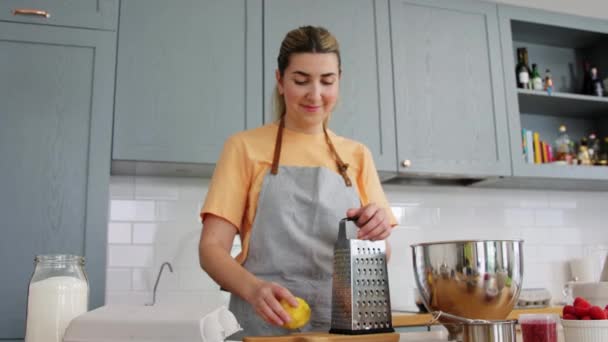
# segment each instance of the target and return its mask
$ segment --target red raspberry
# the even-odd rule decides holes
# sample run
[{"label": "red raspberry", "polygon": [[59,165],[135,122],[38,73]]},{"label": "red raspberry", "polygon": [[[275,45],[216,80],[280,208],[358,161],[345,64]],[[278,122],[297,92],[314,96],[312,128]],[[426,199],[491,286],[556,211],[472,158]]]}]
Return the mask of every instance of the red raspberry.
[{"label": "red raspberry", "polygon": [[563,315],[567,314],[576,315],[575,311],[574,306],[570,305],[565,305],[563,309]]},{"label": "red raspberry", "polygon": [[585,308],[591,307],[591,305],[588,301],[581,297],[576,297],[573,304],[574,307],[587,307]]},{"label": "red raspberry", "polygon": [[585,316],[580,320],[591,320],[591,317],[589,316]]},{"label": "red raspberry", "polygon": [[578,320],[578,317],[576,315],[568,313],[567,313],[563,315],[563,319],[568,320]]},{"label": "red raspberry", "polygon": [[607,319],[606,314],[603,309],[598,306],[592,306],[589,310],[589,316],[594,320],[603,320]]},{"label": "red raspberry", "polygon": [[604,309],[604,310],[608,310],[608,305],[606,305]]},{"label": "red raspberry", "polygon": [[588,307],[577,307],[575,306],[574,308],[576,316],[580,318],[582,318],[586,316],[589,316],[589,312],[590,308]]}]

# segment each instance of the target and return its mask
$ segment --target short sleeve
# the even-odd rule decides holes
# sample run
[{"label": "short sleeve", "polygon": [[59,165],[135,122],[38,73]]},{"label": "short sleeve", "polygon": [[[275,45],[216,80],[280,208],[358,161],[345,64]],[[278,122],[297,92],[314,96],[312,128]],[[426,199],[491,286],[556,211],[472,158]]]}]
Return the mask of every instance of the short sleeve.
[{"label": "short sleeve", "polygon": [[217,163],[211,180],[206,198],[201,212],[201,216],[203,223],[208,214],[212,214],[225,219],[234,225],[241,232],[241,224],[246,211],[248,192],[251,184],[251,163],[247,157],[245,147],[245,143],[236,135],[229,138],[224,145],[223,150]]},{"label": "short sleeve", "polygon": [[362,205],[366,205],[370,203],[375,203],[379,206],[387,209],[390,216],[390,222],[391,226],[397,226],[397,221],[391,209],[381,184],[373,158],[372,154],[367,147],[363,146],[362,167],[358,185],[360,190]]}]

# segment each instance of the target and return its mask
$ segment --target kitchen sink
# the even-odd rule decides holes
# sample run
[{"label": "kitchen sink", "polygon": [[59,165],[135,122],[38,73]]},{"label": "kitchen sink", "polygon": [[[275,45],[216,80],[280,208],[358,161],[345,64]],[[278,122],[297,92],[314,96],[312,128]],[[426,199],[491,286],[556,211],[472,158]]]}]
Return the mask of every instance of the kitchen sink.
[{"label": "kitchen sink", "polygon": [[210,309],[192,305],[160,304],[151,306],[127,305],[114,305],[104,306],[86,313],[74,319],[70,324],[64,336],[64,342],[117,342],[130,341],[155,342],[164,341],[187,342],[200,342],[221,341],[241,329],[232,313],[224,306]]}]

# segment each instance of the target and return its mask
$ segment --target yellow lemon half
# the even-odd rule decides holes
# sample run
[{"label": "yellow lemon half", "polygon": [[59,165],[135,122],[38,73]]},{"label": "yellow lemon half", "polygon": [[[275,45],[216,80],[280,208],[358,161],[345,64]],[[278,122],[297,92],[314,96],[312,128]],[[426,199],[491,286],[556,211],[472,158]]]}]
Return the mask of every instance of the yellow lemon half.
[{"label": "yellow lemon half", "polygon": [[280,302],[282,306],[285,310],[291,317],[291,321],[283,325],[284,328],[291,329],[297,329],[302,327],[307,324],[310,318],[311,314],[311,310],[307,302],[301,298],[295,297],[298,303],[298,307],[292,307],[286,300],[282,299]]}]

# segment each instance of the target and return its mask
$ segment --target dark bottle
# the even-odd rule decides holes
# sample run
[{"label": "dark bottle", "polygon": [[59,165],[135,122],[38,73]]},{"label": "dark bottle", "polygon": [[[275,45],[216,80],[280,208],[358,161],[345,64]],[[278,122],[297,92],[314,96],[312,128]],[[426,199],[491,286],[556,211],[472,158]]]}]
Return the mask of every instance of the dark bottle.
[{"label": "dark bottle", "polygon": [[581,93],[587,95],[591,95],[592,93],[591,78],[591,66],[589,62],[585,60],[583,70],[583,84]]},{"label": "dark bottle", "polygon": [[592,67],[590,75],[591,79],[591,95],[602,97],[604,92],[604,89],[603,84],[598,74],[598,71],[596,67]]},{"label": "dark bottle", "polygon": [[528,54],[526,48],[518,48],[517,51],[518,58],[518,62],[516,66],[516,73],[517,87],[524,89],[531,89],[530,79],[531,73],[530,69],[528,65]]},{"label": "dark bottle", "polygon": [[533,90],[543,90],[543,80],[538,71],[537,64],[532,64],[531,84]]}]

